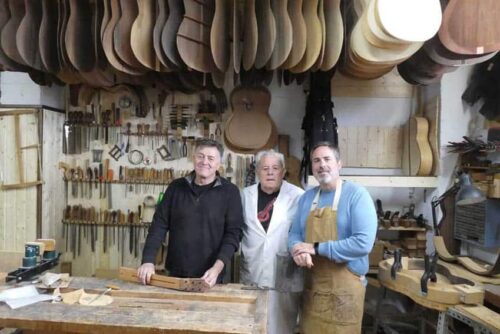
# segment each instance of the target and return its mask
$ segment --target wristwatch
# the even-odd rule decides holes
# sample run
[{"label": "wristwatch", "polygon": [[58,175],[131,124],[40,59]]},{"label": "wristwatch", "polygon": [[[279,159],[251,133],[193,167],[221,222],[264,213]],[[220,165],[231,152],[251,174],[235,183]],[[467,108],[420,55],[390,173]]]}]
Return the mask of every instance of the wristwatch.
[{"label": "wristwatch", "polygon": [[319,242],[315,242],[314,245],[315,255],[319,256]]}]

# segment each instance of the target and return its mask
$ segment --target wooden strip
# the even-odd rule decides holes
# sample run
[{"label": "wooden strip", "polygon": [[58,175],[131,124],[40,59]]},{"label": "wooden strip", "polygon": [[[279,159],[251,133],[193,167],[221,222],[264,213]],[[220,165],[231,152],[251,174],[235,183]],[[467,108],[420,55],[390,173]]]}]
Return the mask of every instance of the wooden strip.
[{"label": "wooden strip", "polygon": [[18,115],[35,114],[39,112],[39,110],[35,109],[22,109],[10,110],[0,109],[0,116],[13,116]]},{"label": "wooden strip", "polygon": [[23,157],[20,147],[21,149],[21,143],[20,122],[20,115],[15,115],[15,129],[14,127],[15,135],[16,157],[17,163],[17,167],[20,183],[21,184],[25,183],[24,172],[24,168]]},{"label": "wooden strip", "polygon": [[27,182],[16,184],[6,184],[0,185],[0,189],[3,190],[9,190],[22,189],[36,186],[44,184],[44,182],[42,181],[34,181],[32,182]]}]

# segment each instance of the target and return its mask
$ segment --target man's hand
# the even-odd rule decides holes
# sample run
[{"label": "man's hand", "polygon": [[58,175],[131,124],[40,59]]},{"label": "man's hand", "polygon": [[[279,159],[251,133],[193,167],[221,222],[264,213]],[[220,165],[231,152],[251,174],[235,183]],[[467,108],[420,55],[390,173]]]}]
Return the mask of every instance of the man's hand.
[{"label": "man's hand", "polygon": [[293,246],[292,251],[292,256],[294,257],[298,255],[303,254],[316,255],[316,253],[314,249],[314,245],[315,244],[302,242],[303,243],[299,243]]},{"label": "man's hand", "polygon": [[302,253],[300,254],[292,257],[297,265],[301,267],[306,267],[309,269],[313,267],[312,257],[311,254],[306,253]]},{"label": "man's hand", "polygon": [[217,260],[211,268],[207,270],[201,278],[202,279],[204,280],[206,285],[210,288],[212,288],[216,283],[219,275],[223,269],[224,268],[224,264],[221,260]]},{"label": "man's hand", "polygon": [[149,284],[151,279],[152,275],[155,274],[155,267],[153,263],[144,263],[138,268],[137,272],[137,276],[139,280],[142,284]]}]

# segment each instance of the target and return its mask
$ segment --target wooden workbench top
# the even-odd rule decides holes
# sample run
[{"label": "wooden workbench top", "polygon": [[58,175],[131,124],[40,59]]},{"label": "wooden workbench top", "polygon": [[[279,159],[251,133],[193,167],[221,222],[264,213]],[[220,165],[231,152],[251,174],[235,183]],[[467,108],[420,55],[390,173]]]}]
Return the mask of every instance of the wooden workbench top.
[{"label": "wooden workbench top", "polygon": [[117,333],[121,334],[136,333],[174,333],[195,332],[204,333],[265,333],[267,318],[267,291],[243,290],[239,284],[218,285],[206,293],[184,292],[126,282],[117,279],[73,278],[69,288],[73,289],[84,288],[86,292],[94,293],[103,291],[108,284],[118,285],[121,289],[108,292],[114,299],[112,304],[105,306],[68,305],[60,303],[40,303],[13,310],[4,304],[0,305],[0,327],[9,327],[54,333]]}]

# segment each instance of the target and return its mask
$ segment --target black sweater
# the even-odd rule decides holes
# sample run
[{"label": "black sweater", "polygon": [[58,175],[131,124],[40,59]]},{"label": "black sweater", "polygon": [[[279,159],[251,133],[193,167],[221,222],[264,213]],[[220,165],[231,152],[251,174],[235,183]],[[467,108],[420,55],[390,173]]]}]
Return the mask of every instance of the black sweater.
[{"label": "black sweater", "polygon": [[200,277],[219,259],[224,262],[226,268],[234,253],[238,249],[243,222],[242,208],[240,194],[237,187],[222,177],[218,177],[213,186],[198,197],[193,189],[192,184],[194,173],[186,177],[174,180],[167,189],[162,201],[158,206],[154,215],[152,224],[149,230],[143,251],[142,263],[154,263],[158,248],[165,239],[168,230],[169,238],[166,266],[172,276],[185,277]]}]

